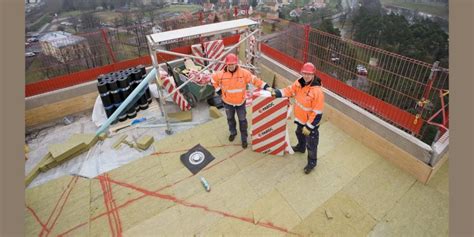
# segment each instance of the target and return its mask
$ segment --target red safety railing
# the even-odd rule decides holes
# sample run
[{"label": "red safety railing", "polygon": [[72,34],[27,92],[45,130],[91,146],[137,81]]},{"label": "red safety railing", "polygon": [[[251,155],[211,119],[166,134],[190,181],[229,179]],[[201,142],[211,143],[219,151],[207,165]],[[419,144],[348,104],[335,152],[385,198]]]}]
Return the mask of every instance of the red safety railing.
[{"label": "red safety railing", "polygon": [[[149,55],[122,61],[95,68],[84,70],[77,72],[52,78],[50,79],[28,84],[25,87],[25,96],[28,97],[76,85],[86,82],[95,80],[100,74],[105,74],[109,72],[125,69],[130,67],[134,67],[141,64],[144,65],[151,65],[151,60]],[[233,45],[239,41],[240,35],[234,35],[222,39],[225,46]],[[157,55],[160,62],[167,62],[176,59],[177,57],[172,55],[159,53]],[[170,50],[172,51],[185,54],[191,54],[191,50],[190,46],[184,46]]]},{"label": "red safety railing", "polygon": [[[50,80],[68,74],[73,74],[85,70],[101,67],[120,62],[134,59],[149,55],[148,44],[147,46],[146,35],[154,33],[151,26],[143,24],[139,24],[126,27],[120,27],[108,29],[104,28],[100,30],[92,32],[73,35],[66,35],[58,32],[54,33],[50,33],[50,39],[43,39],[39,42],[29,44],[26,51],[31,52],[36,52],[37,55],[32,57],[26,57],[25,73],[26,79],[26,84],[29,84],[45,80]],[[185,14],[157,22],[156,25],[160,26],[162,30],[169,30],[211,23],[217,19],[219,21],[242,17],[243,16],[234,17],[226,13],[205,13],[199,12],[194,14]],[[167,45],[166,48],[169,50],[191,45],[200,42],[200,39],[195,39]],[[31,95],[27,91],[26,95]],[[54,87],[50,89],[58,89]],[[229,36],[229,34],[223,36]]]},{"label": "red safety railing", "polygon": [[[433,126],[426,125],[436,125],[434,133],[438,130],[442,133],[447,129],[448,120],[447,113],[447,104],[440,97],[440,92],[448,90],[449,85],[448,81],[449,73],[447,69],[441,68],[434,64],[433,65],[356,42],[338,37],[315,29],[310,29],[305,25],[291,23],[288,27],[266,45],[262,47],[262,51],[298,72],[304,61],[314,62],[318,70],[317,75],[322,78],[325,87],[400,128],[420,138],[427,142],[433,139],[425,139],[430,132],[433,137]],[[442,93],[445,101],[446,93]]]},{"label": "red safety railing", "polygon": [[[421,128],[422,122],[415,124],[413,122],[416,116],[372,96],[359,90],[347,85],[344,83],[321,71],[317,70],[316,75],[321,78],[324,87],[336,93],[361,107],[382,117],[387,120],[391,120],[395,124],[404,128],[416,134],[418,134]],[[282,63],[286,66],[296,71],[300,70],[304,62],[300,60],[291,57],[265,44],[263,44],[261,48],[263,53]]]},{"label": "red safety railing", "polygon": [[[313,29],[308,26],[283,21],[277,22],[277,26],[271,28],[276,30],[279,35],[262,45],[262,52],[298,72],[304,61],[314,62],[318,70],[317,74],[322,80],[325,87],[385,120],[430,144],[437,131],[439,136],[448,128],[449,94],[449,71],[443,68],[376,48]],[[25,92],[27,97],[71,86],[93,80],[101,74],[134,66],[139,64],[150,65],[149,53],[145,38],[146,34],[151,33],[146,27],[135,26],[124,29],[106,30],[79,35],[86,40],[79,40],[84,46],[87,42],[88,46],[75,47],[68,52],[62,52],[67,62],[63,62],[54,56],[43,55],[40,61],[47,67],[37,69],[44,80],[27,84]],[[161,22],[162,28],[166,30],[214,22],[216,15],[206,15],[201,13],[196,15],[187,15],[180,18]],[[191,53],[190,44],[200,43],[202,39],[193,40],[167,45],[168,49],[183,53]],[[226,46],[238,42],[239,35],[227,36],[223,41]],[[174,59],[174,56],[157,54],[161,62]],[[219,20],[227,20],[233,17],[230,12],[218,15]],[[36,74],[29,69],[27,61],[27,77]],[[55,61],[48,68],[48,60]]]}]

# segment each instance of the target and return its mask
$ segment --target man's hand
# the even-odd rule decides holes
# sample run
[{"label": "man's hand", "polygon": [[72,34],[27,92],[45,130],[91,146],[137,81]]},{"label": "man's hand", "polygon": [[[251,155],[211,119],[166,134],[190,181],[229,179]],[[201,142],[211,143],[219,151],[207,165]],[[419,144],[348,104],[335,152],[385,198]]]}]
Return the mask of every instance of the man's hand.
[{"label": "man's hand", "polygon": [[268,87],[266,90],[270,92],[272,97],[275,97],[276,95],[275,91],[272,87]]},{"label": "man's hand", "polygon": [[302,131],[303,135],[308,136],[310,136],[308,135],[312,132],[306,127],[303,127]]}]

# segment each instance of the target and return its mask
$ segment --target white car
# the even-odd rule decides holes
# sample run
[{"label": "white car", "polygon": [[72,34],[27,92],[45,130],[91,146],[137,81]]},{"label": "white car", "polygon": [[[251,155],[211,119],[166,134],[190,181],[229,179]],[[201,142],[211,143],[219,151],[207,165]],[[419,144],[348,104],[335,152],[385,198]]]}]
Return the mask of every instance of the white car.
[{"label": "white car", "polygon": [[33,37],[29,38],[27,40],[28,43],[36,42],[39,40],[37,38]]},{"label": "white car", "polygon": [[32,57],[36,55],[34,52],[26,52],[25,55],[27,57]]},{"label": "white car", "polygon": [[365,75],[365,77],[368,73],[368,72],[365,66],[360,64],[358,64],[356,70],[357,68],[357,74],[360,75]]}]

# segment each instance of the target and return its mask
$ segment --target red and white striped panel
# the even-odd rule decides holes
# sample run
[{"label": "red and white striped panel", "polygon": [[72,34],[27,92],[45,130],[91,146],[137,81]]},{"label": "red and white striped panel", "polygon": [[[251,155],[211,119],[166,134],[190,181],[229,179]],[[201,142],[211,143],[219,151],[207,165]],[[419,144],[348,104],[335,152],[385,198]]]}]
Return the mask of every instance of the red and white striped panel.
[{"label": "red and white striped panel", "polygon": [[261,89],[259,88],[254,88],[252,93],[251,90],[247,90],[246,93],[246,107],[252,106],[252,104],[253,100],[259,96],[260,96],[261,92],[260,94]]},{"label": "red and white striped panel", "polygon": [[[207,58],[214,59],[219,58],[217,57],[221,56],[224,51],[224,45],[222,40],[214,40],[216,41],[211,41],[203,43],[204,48]],[[222,63],[216,63],[209,68],[213,70],[218,71],[223,69],[225,65]]]},{"label": "red and white striped panel", "polygon": [[[187,111],[191,109],[191,107],[187,100],[184,97],[179,91],[176,91],[172,96],[173,101],[177,104],[182,111]],[[173,77],[164,77],[162,78],[163,82],[163,86],[165,90],[169,93],[171,93],[176,87]]]},{"label": "red and white striped panel", "polygon": [[[193,56],[204,57],[204,52],[201,44],[196,44],[191,46],[192,54],[195,55]],[[193,59],[195,63],[200,65],[202,66],[206,65],[205,64],[204,60],[200,59]]]},{"label": "red and white striped panel", "polygon": [[249,39],[248,44],[249,45],[248,47],[249,53],[245,56],[247,56],[246,60],[247,64],[252,64],[253,55],[255,55],[256,51],[256,38],[253,36],[252,35]]},{"label": "red and white striped panel", "polygon": [[274,155],[284,155],[285,151],[289,145],[288,142],[286,129],[287,125],[287,116],[289,105],[289,98],[278,98],[259,96],[252,101],[252,127],[251,131],[252,141],[252,150],[261,153],[266,153]]}]

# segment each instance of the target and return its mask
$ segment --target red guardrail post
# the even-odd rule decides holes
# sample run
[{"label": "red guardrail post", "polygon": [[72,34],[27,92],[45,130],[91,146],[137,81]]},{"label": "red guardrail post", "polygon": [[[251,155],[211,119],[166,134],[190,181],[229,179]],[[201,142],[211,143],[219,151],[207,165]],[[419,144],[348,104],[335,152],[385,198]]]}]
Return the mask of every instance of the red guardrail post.
[{"label": "red guardrail post", "polygon": [[105,43],[109,52],[109,54],[111,58],[113,63],[116,63],[117,61],[110,45],[110,43],[107,36],[105,29],[101,29],[102,35]]},{"label": "red guardrail post", "polygon": [[308,61],[308,57],[309,41],[309,34],[311,27],[309,24],[305,24],[307,25],[304,25],[304,32],[305,36],[304,37],[305,43],[303,49],[303,61],[306,62]]}]

